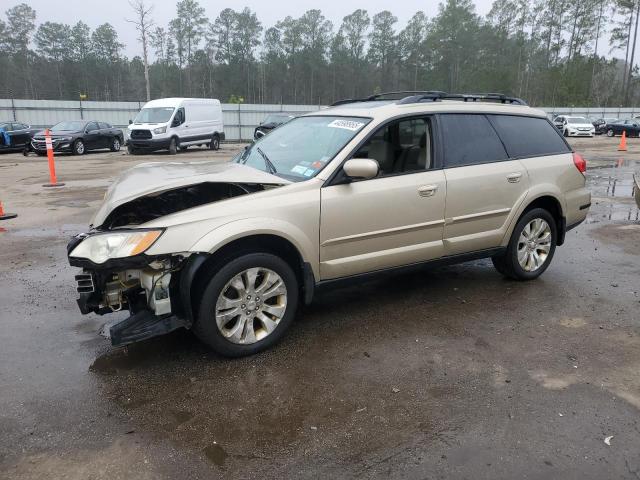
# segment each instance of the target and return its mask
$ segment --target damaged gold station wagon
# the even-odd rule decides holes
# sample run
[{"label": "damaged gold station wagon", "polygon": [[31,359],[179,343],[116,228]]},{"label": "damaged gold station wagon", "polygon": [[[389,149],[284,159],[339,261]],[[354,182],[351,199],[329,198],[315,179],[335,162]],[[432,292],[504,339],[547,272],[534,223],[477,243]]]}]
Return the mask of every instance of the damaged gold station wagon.
[{"label": "damaged gold station wagon", "polygon": [[391,269],[457,262],[490,257],[500,274],[519,280],[533,280],[548,268],[557,246],[563,244],[566,231],[583,222],[590,206],[590,194],[585,187],[585,161],[571,149],[542,111],[530,108],[520,100],[496,94],[464,95],[439,92],[400,92],[341,102],[322,111],[296,118],[248,147],[229,163],[204,162],[142,164],[124,173],[110,188],[87,233],[76,236],[67,247],[71,265],[83,268],[77,278],[80,312],[103,314],[127,309],[132,315],[109,329],[113,345],[123,345],[184,327],[192,329],[201,340],[222,355],[240,356],[259,352],[280,340],[302,304],[310,304],[318,287]]}]

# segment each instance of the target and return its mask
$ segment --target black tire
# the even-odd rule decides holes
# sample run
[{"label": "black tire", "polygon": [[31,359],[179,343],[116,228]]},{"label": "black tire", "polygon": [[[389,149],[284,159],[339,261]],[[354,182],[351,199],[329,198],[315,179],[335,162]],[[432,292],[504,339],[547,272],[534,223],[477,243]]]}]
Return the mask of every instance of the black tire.
[{"label": "black tire", "polygon": [[47,153],[46,152],[36,151],[36,154],[39,156],[43,157],[47,155]]},{"label": "black tire", "polygon": [[608,129],[606,133],[608,138],[609,136],[610,138],[615,136],[615,131],[614,133],[613,129]]},{"label": "black tire", "polygon": [[131,145],[127,145],[127,152],[132,155],[136,155],[140,152],[138,150]]},{"label": "black tire", "polygon": [[175,137],[172,137],[170,141],[170,143],[168,149],[170,155],[176,155],[177,153],[178,145],[177,141]]},{"label": "black tire", "polygon": [[[506,251],[504,254],[492,257],[492,261],[497,271],[507,277],[521,281],[532,280],[540,276],[549,266],[553,258],[555,251],[558,237],[557,224],[554,218],[547,210],[540,208],[535,208],[523,214],[513,231]],[[518,260],[518,247],[520,235],[525,227],[529,223],[538,218],[546,221],[550,228],[551,234],[551,241],[550,250],[544,262],[540,267],[533,271],[526,271],[520,264]]]},{"label": "black tire", "polygon": [[565,129],[563,133],[564,137],[569,137],[569,135],[568,130]]},{"label": "black tire", "polygon": [[119,151],[121,147],[121,142],[120,140],[117,136],[113,138],[111,142],[110,149],[113,152],[117,152]]},{"label": "black tire", "polygon": [[219,150],[220,146],[220,140],[219,135],[215,134],[214,134],[211,141],[209,145],[210,149],[215,151]]},{"label": "black tire", "polygon": [[181,146],[179,147],[180,151],[187,151],[188,147],[189,146]]},{"label": "black tire", "polygon": [[86,151],[83,141],[80,138],[73,143],[72,150],[73,155],[83,155]]},{"label": "black tire", "polygon": [[[194,310],[197,314],[193,331],[202,342],[221,355],[228,357],[240,357],[254,354],[271,347],[281,339],[292,322],[296,314],[299,294],[299,285],[295,274],[289,264],[276,255],[265,253],[246,253],[226,261],[221,268],[211,269],[215,272],[204,288],[199,304]],[[221,291],[232,278],[239,273],[254,267],[268,268],[276,273],[282,278],[287,290],[287,303],[285,313],[275,329],[266,337],[252,344],[245,345],[233,343],[225,338],[217,327],[215,316],[216,304]]]}]

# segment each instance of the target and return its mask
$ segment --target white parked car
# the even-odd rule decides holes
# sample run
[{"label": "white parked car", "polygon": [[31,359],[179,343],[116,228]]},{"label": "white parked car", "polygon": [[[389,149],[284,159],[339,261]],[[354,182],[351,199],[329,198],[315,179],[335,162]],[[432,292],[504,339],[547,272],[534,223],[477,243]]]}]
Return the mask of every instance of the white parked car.
[{"label": "white parked car", "polygon": [[554,119],[555,126],[562,132],[565,137],[574,136],[582,136],[593,137],[595,134],[595,127],[587,118],[575,116],[559,116]]},{"label": "white parked car", "polygon": [[128,152],[133,154],[145,151],[154,151],[167,149],[171,155],[177,153],[178,148],[185,150],[190,146],[197,145],[207,145],[213,150],[218,150],[221,142],[225,137],[221,104],[219,100],[211,99],[179,98],[165,98],[151,101],[145,104],[134,120],[130,121],[128,129]]}]

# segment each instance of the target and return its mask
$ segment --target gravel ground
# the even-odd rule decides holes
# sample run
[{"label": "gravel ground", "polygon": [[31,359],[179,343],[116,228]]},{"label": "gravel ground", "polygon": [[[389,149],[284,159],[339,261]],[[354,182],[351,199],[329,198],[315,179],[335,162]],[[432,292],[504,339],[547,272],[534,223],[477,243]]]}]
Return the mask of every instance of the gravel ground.
[{"label": "gravel ground", "polygon": [[[416,273],[391,275],[320,295],[302,314],[281,344],[266,353],[239,360],[219,359],[185,331],[117,350],[97,334],[105,320],[94,315],[82,317],[75,304],[74,269],[68,266],[64,247],[69,236],[85,229],[112,176],[139,162],[208,159],[211,151],[193,149],[179,155],[130,156],[122,153],[95,153],[81,157],[61,156],[56,163],[62,189],[46,189],[46,160],[14,154],[0,155],[0,201],[20,217],[0,224],[0,478],[135,479],[168,478],[342,478],[595,479],[640,478],[640,215],[632,197],[632,173],[640,170],[640,139],[630,139],[628,152],[617,153],[617,139],[597,138],[571,141],[589,162],[588,183],[595,198],[587,222],[569,233],[566,245],[558,249],[550,269],[536,282],[520,283],[504,280],[486,260]],[[225,145],[213,156],[225,160],[242,146]]]}]

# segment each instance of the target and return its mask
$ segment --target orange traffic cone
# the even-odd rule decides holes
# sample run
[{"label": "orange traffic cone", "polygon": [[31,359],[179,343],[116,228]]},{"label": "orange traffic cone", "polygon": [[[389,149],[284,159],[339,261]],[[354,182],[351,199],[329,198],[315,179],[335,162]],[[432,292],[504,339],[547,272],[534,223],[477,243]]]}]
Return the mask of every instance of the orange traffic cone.
[{"label": "orange traffic cone", "polygon": [[15,218],[17,217],[17,214],[9,213],[5,213],[2,203],[2,201],[0,201],[0,220],[5,220]]},{"label": "orange traffic cone", "polygon": [[627,151],[626,132],[627,131],[623,131],[623,132],[620,143],[618,149],[618,151]]}]

